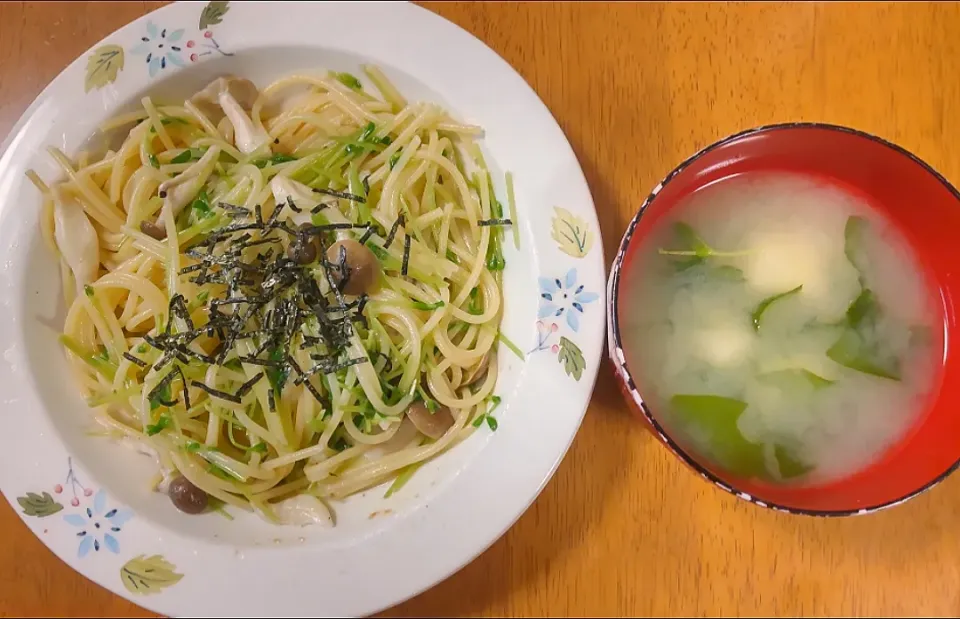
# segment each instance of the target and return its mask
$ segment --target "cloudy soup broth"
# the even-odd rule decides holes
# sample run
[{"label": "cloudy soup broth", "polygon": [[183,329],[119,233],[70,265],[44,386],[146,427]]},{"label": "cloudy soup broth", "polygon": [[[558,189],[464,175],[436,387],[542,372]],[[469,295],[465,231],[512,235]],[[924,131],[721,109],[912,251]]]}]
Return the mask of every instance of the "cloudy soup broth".
[{"label": "cloudy soup broth", "polygon": [[926,411],[938,384],[943,354],[943,321],[930,279],[899,232],[861,198],[825,181],[800,175],[767,173],[739,176],[714,183],[687,197],[657,223],[625,268],[625,311],[620,317],[627,361],[638,387],[659,422],[685,448],[720,470],[770,483],[825,484],[868,467],[908,433]]}]

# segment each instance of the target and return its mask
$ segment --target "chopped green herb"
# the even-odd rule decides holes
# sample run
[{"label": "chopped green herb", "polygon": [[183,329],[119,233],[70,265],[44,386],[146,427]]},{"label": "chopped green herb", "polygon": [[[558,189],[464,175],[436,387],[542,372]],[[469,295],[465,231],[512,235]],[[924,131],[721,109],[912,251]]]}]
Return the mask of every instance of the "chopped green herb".
[{"label": "chopped green herb", "polygon": [[498,428],[498,424],[497,420],[493,417],[487,414],[486,419],[487,424],[491,431],[496,431]]},{"label": "chopped green herb", "polygon": [[479,296],[479,289],[474,286],[469,295],[470,301],[468,305],[468,312],[472,315],[483,315],[483,309],[480,303]]},{"label": "chopped green herb", "polygon": [[220,478],[228,481],[233,480],[246,481],[230,471],[212,462],[208,462],[207,472]]},{"label": "chopped green herb", "polygon": [[367,246],[371,251],[380,261],[384,261],[389,259],[390,257],[387,251],[376,245],[372,244]]},{"label": "chopped green herb", "polygon": [[209,197],[205,190],[201,190],[199,194],[192,204],[191,208],[196,219],[201,220],[206,219],[214,215],[214,214],[209,203]]},{"label": "chopped green herb", "polygon": [[268,452],[268,445],[264,442],[260,442],[250,447],[249,447],[247,451],[259,453],[264,454]]},{"label": "chopped green herb", "polygon": [[252,161],[253,164],[260,169],[264,168],[269,164],[275,165],[298,160],[298,157],[291,155],[281,153],[277,153],[267,158],[262,158]]},{"label": "chopped green herb", "polygon": [[151,410],[155,410],[162,406],[166,406],[162,403],[171,401],[172,394],[171,393],[170,382],[168,381],[162,385],[162,386],[154,396],[149,399]]},{"label": "chopped green herb", "polygon": [[92,298],[94,297],[95,293],[95,292],[93,287],[89,285],[84,285],[84,292],[87,297]]},{"label": "chopped green herb", "polygon": [[172,418],[167,414],[165,413],[160,416],[155,424],[147,425],[145,431],[148,436],[152,436],[157,434],[168,427],[172,422]]},{"label": "chopped green herb", "polygon": [[782,299],[800,292],[802,289],[802,284],[788,291],[770,296],[760,302],[751,315],[752,323],[756,331],[759,331],[761,319],[765,311],[774,303]]},{"label": "chopped green herb", "polygon": [[505,336],[502,331],[498,333],[498,337],[501,343],[502,343],[521,360],[525,360],[525,356],[518,346]]},{"label": "chopped green herb", "polygon": [[356,90],[362,90],[362,85],[358,78],[351,74],[346,72],[340,72],[334,74],[337,80],[349,88]]},{"label": "chopped green herb", "polygon": [[191,149],[187,148],[171,160],[170,163],[175,164],[180,164],[189,162],[192,158],[192,154]]},{"label": "chopped green herb", "polygon": [[429,397],[420,385],[416,385],[416,392],[415,401],[423,401],[426,408],[432,414],[438,411],[440,407],[436,401]]},{"label": "chopped green herb", "polygon": [[391,170],[395,167],[396,163],[400,160],[401,154],[399,151],[392,156],[391,157],[389,161],[389,166]]},{"label": "chopped green herb", "polygon": [[446,254],[446,258],[450,261],[454,263],[459,265],[460,261],[456,254],[450,250],[447,250]]},{"label": "chopped green herb", "polygon": [[202,450],[203,445],[196,441],[190,440],[185,445],[185,450],[190,453],[197,453]]},{"label": "chopped green herb", "polygon": [[429,304],[414,300],[412,304],[415,309],[422,310],[426,311],[433,310],[440,308],[444,306],[444,302],[441,300]]},{"label": "chopped green herb", "polygon": [[267,367],[266,372],[269,381],[274,391],[277,396],[281,395],[284,387],[289,377],[290,369],[287,364],[280,364],[286,357],[285,351],[279,347],[272,349],[268,359],[279,364],[271,367]]},{"label": "chopped green herb", "polygon": [[421,461],[409,465],[400,470],[398,475],[393,483],[385,493],[384,498],[389,498],[403,487],[410,479],[413,475],[424,463]]},{"label": "chopped green herb", "polygon": [[149,154],[148,156],[148,160],[151,166],[158,169],[160,168],[160,164],[158,159],[157,158],[154,154]]},{"label": "chopped green herb", "polygon": [[96,354],[92,355],[92,360],[107,363],[111,360],[108,352],[105,347],[101,346]]},{"label": "chopped green herb", "polygon": [[334,442],[331,448],[335,451],[339,453],[345,450],[351,446],[347,442],[343,436],[339,436]]},{"label": "chopped green herb", "polygon": [[359,139],[360,142],[368,142],[371,137],[376,130],[376,126],[373,122],[369,122],[365,127],[362,133],[360,134]]}]

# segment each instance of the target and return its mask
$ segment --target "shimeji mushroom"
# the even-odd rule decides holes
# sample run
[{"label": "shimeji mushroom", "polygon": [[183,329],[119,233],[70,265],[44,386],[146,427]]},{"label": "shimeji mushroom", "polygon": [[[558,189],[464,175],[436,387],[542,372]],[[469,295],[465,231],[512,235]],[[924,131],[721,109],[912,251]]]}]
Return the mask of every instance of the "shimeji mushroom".
[{"label": "shimeji mushroom", "polygon": [[297,213],[291,210],[285,213],[288,219],[299,225],[311,224],[311,210],[322,201],[320,196],[309,187],[303,184],[281,176],[275,176],[269,184],[277,207],[291,199],[301,212]]},{"label": "shimeji mushroom", "polygon": [[81,205],[58,187],[51,188],[54,206],[54,233],[58,248],[74,275],[78,294],[82,294],[83,288],[97,279],[100,261],[98,237],[96,231],[86,215]]},{"label": "shimeji mushroom", "polygon": [[304,526],[316,524],[326,527],[333,526],[333,517],[325,504],[315,496],[307,494],[302,494],[278,502],[271,505],[274,513],[281,524],[296,526]]},{"label": "shimeji mushroom", "polygon": [[165,237],[166,230],[163,224],[165,213],[170,212],[174,218],[179,214],[182,209],[196,197],[214,170],[220,151],[219,146],[211,146],[201,158],[177,176],[160,184],[158,188],[159,195],[163,197],[163,205],[159,221],[155,224],[147,221],[141,222],[141,231],[155,238],[161,239]]},{"label": "shimeji mushroom", "polygon": [[252,122],[246,111],[251,109],[259,94],[257,88],[251,81],[231,76],[219,77],[191,98],[191,102],[206,115],[215,125],[224,114],[230,121],[234,130],[234,141],[237,148],[244,154],[250,154],[264,147],[269,155],[269,136]]}]

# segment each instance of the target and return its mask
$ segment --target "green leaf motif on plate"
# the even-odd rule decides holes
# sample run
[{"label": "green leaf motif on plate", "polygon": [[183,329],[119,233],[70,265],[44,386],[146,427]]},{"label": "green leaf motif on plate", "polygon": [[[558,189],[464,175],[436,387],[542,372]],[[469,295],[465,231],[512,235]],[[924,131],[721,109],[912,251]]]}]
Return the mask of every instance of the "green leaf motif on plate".
[{"label": "green leaf motif on plate", "polygon": [[224,16],[229,10],[229,1],[210,1],[205,7],[201,14],[199,22],[199,29],[203,30],[212,25],[220,24]]},{"label": "green leaf motif on plate", "polygon": [[552,220],[551,236],[557,243],[561,251],[575,258],[581,258],[587,255],[593,244],[593,236],[586,222],[569,211],[559,207],[555,207],[555,215]]},{"label": "green leaf motif on plate", "polygon": [[94,89],[99,89],[114,82],[119,72],[124,66],[124,50],[118,45],[105,45],[95,50],[88,58],[85,74],[84,85],[85,92],[89,92]]},{"label": "green leaf motif on plate", "polygon": [[47,491],[40,495],[28,491],[26,496],[17,497],[17,501],[25,515],[43,518],[60,512],[63,508]]},{"label": "green leaf motif on plate", "polygon": [[176,572],[175,566],[167,561],[160,555],[155,555],[148,557],[144,555],[139,555],[126,563],[120,570],[121,578],[126,589],[134,594],[141,595],[156,594],[180,581],[183,575]]},{"label": "green leaf motif on plate", "polygon": [[559,343],[558,360],[563,364],[566,374],[574,377],[575,380],[579,381],[586,366],[582,351],[570,340],[565,337],[561,337]]}]

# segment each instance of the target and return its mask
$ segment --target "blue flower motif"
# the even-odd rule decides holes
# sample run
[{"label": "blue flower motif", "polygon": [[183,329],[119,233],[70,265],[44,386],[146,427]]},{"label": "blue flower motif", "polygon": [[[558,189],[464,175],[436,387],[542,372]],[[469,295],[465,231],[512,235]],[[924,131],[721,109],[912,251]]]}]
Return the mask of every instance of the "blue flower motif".
[{"label": "blue flower motif", "polygon": [[71,514],[64,516],[64,520],[71,525],[83,529],[76,534],[80,541],[77,555],[82,559],[92,550],[97,553],[103,546],[115,554],[119,554],[119,544],[114,534],[119,533],[126,522],[133,517],[133,512],[128,510],[111,509],[105,512],[107,497],[105,491],[101,489],[95,496],[93,508],[88,507],[79,514]]},{"label": "blue flower motif", "polygon": [[579,317],[583,312],[583,306],[598,299],[600,295],[590,292],[585,292],[583,285],[577,285],[577,274],[576,269],[572,267],[562,279],[539,278],[540,292],[540,305],[538,316],[541,320],[548,317],[561,317],[565,312],[567,325],[575,332],[579,330]]},{"label": "blue flower motif", "polygon": [[165,29],[160,29],[151,21],[147,22],[147,35],[141,37],[141,43],[129,51],[133,54],[145,56],[145,60],[148,66],[149,76],[154,77],[158,71],[165,69],[170,65],[184,68],[185,64],[180,57],[181,48],[177,44],[185,33],[183,28],[172,31]]}]

